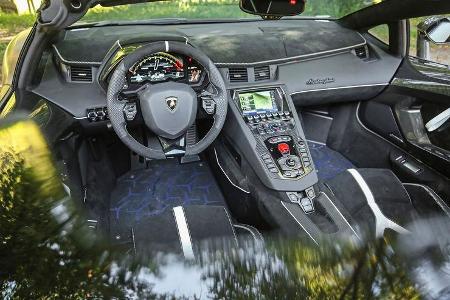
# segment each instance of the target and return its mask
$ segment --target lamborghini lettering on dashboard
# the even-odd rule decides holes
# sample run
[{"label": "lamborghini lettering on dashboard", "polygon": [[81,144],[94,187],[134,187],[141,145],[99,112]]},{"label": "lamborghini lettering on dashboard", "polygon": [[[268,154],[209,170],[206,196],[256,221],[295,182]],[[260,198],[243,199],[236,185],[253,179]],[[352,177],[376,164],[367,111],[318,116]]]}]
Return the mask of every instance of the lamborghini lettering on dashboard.
[{"label": "lamborghini lettering on dashboard", "polygon": [[335,78],[331,77],[327,77],[327,78],[310,79],[305,83],[308,85],[326,84],[335,82]]}]

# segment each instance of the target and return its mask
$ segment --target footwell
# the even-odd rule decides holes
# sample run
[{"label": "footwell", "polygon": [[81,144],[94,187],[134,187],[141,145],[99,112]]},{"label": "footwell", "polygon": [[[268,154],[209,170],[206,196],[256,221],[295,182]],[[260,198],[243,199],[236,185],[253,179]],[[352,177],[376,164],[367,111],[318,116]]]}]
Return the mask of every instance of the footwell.
[{"label": "footwell", "polygon": [[127,225],[136,224],[146,218],[159,215],[175,206],[182,205],[224,205],[224,199],[222,194],[218,187],[209,168],[205,163],[201,162],[186,164],[179,164],[176,159],[168,159],[170,160],[154,161],[150,162],[149,168],[132,171],[119,178],[115,189],[112,194],[110,207],[111,219],[114,222],[126,223]]},{"label": "footwell", "polygon": [[335,151],[327,147],[326,145],[312,141],[308,141],[308,144],[313,161],[316,168],[318,172],[318,176],[320,180],[324,180],[333,178],[340,173],[348,169],[355,168],[353,164],[338,152]]}]

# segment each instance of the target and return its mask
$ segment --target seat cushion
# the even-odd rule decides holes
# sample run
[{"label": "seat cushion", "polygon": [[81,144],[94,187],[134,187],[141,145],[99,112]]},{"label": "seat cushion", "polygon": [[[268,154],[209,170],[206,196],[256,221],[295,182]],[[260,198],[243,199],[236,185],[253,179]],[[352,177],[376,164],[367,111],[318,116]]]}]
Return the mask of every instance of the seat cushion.
[{"label": "seat cushion", "polygon": [[187,246],[189,251],[196,254],[208,243],[214,243],[226,241],[227,244],[232,244],[236,245],[236,238],[232,222],[225,207],[221,206],[190,205],[186,206],[177,206],[151,218],[146,218],[140,222],[132,225],[122,233],[124,242],[130,248],[132,247],[135,252],[150,254],[154,254],[158,252],[171,253],[178,254],[186,256]]},{"label": "seat cushion", "polygon": [[[350,169],[325,182],[325,184],[330,190],[337,202],[337,206],[342,208],[347,213],[349,218],[353,224],[371,232],[378,227],[384,226],[395,231],[405,232],[396,225],[401,227],[412,221],[416,213],[409,196],[407,192],[402,184],[392,171],[385,169]],[[390,223],[389,227],[386,223]]]}]

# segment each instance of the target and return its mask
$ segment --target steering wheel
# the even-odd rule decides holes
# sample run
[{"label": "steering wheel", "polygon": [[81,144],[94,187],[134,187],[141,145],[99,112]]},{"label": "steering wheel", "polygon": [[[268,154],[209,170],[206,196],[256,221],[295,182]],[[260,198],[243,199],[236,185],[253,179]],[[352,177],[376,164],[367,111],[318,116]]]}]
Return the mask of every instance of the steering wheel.
[{"label": "steering wheel", "polygon": [[[112,75],[107,89],[107,108],[112,126],[121,141],[133,151],[139,155],[151,159],[163,159],[175,155],[196,155],[203,151],[216,139],[224,124],[227,112],[228,103],[225,83],[222,76],[217,68],[213,63],[204,53],[188,44],[172,41],[150,43],[139,48],[124,58],[119,64]],[[129,69],[146,57],[157,52],[169,52],[169,51],[188,56],[200,63],[208,74],[209,82],[207,88],[197,93],[188,83],[175,82],[147,83],[135,90],[123,90],[127,82],[126,76]],[[202,108],[213,117],[213,125],[203,138],[197,142],[190,144],[187,137],[190,128],[196,120],[198,102],[201,98]],[[138,116],[142,117],[146,127],[159,137],[161,144],[147,146],[138,141],[128,132],[127,125]]]}]

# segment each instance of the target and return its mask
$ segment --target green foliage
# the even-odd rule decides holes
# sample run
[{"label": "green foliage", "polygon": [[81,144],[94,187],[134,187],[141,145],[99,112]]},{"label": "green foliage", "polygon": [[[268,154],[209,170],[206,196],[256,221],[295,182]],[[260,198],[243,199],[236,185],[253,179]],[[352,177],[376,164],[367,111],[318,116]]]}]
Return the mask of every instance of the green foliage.
[{"label": "green foliage", "polygon": [[129,5],[117,6],[113,8],[106,8],[96,7],[92,9],[80,20],[86,22],[116,20],[145,20],[163,18],[176,18],[199,19],[222,19],[254,17],[241,11],[238,5],[238,1],[219,1],[201,1],[197,2],[189,1],[169,1],[145,3]]},{"label": "green foliage", "polygon": [[0,0],[0,12],[15,13],[17,13],[17,8],[13,0]]},{"label": "green foliage", "polygon": [[0,86],[1,84],[1,77],[2,79],[1,71],[3,60],[4,53],[10,40],[18,33],[23,30],[27,28],[32,26],[35,20],[35,15],[20,15],[0,12]]},{"label": "green foliage", "polygon": [[6,32],[10,35],[16,34],[26,28],[32,26],[35,20],[36,16],[29,14],[21,15],[5,13],[0,12],[0,33]]},{"label": "green foliage", "polygon": [[[42,136],[35,136],[28,140],[29,148],[23,147],[23,150],[16,150],[21,147],[0,145],[0,258],[0,297],[8,299],[86,299],[90,296],[113,295],[121,297],[118,289],[106,285],[102,275],[106,265],[99,263],[101,252],[89,248],[91,235],[84,228],[77,215],[73,214],[73,203],[66,197],[51,161],[50,154],[46,148],[41,146]],[[23,141],[22,137],[32,129],[26,123],[0,129],[3,133],[8,132],[19,136],[19,141]]]},{"label": "green foliage", "polygon": [[[167,1],[118,6],[112,8],[106,9],[98,7],[90,10],[82,20],[88,22],[106,20],[141,20],[161,18],[176,17],[191,19],[254,18],[255,16],[240,11],[238,3],[238,0],[181,0],[179,1]],[[307,3],[304,15],[329,15],[333,17],[340,17],[369,5],[371,3],[363,0],[310,0]]]},{"label": "green foliage", "polygon": [[373,4],[370,1],[364,0],[310,0],[306,2],[305,15],[327,15],[333,17],[339,18],[346,15]]},{"label": "green foliage", "polygon": [[387,24],[383,24],[370,29],[369,32],[371,34],[386,44],[389,44],[389,28]]}]

